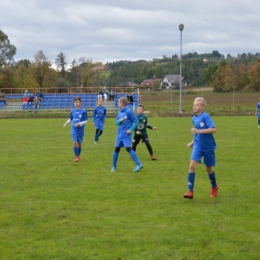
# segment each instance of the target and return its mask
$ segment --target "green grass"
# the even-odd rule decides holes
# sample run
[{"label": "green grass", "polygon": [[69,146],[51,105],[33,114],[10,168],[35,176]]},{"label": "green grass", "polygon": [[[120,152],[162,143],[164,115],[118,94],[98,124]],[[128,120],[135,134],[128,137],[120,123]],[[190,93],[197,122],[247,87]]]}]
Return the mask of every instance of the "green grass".
[{"label": "green grass", "polygon": [[182,196],[187,190],[187,174],[190,152],[186,145],[191,139],[190,128],[192,127],[190,118],[150,118],[150,124],[158,127],[158,131],[149,131],[150,140],[158,160],[151,161],[145,146],[140,144],[137,151],[144,167],[139,173],[133,173],[134,165],[125,151],[121,151],[116,173],[110,173],[111,159],[114,146],[116,128],[112,119],[108,119],[104,133],[97,145],[93,144],[94,129],[90,124],[86,126],[86,136],[83,144],[82,159],[79,163],[74,163],[69,128],[62,128],[65,119],[24,119],[18,120],[6,119],[0,120],[1,137],[0,204],[0,260],[41,259],[85,259],[106,260],[179,259],[183,260],[204,259],[259,259],[260,251],[259,182],[259,131],[255,117],[213,117],[218,129],[215,136],[218,147],[216,151],[217,159],[217,178],[220,188],[218,197],[213,199],[209,197],[210,187],[204,167],[200,164],[197,169],[197,177],[195,187],[195,199],[186,201]]}]

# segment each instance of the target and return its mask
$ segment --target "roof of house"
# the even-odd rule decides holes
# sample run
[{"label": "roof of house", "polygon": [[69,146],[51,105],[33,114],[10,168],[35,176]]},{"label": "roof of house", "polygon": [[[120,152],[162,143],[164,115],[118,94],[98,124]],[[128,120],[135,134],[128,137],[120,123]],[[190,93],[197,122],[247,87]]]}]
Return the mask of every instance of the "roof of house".
[{"label": "roof of house", "polygon": [[143,80],[143,82],[139,85],[142,86],[152,86],[153,82],[153,81],[158,80],[156,81],[161,81],[161,79],[145,79],[147,80]]}]

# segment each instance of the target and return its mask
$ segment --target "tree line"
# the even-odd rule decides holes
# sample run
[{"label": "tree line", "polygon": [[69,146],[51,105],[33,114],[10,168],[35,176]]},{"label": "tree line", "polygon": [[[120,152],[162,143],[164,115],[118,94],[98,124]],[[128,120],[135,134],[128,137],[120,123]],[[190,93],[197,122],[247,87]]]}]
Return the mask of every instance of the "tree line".
[{"label": "tree line", "polygon": [[[63,52],[59,52],[53,64],[40,49],[34,56],[34,60],[24,59],[16,62],[13,58],[16,53],[16,47],[12,45],[6,34],[0,30],[0,88],[30,88],[73,87],[104,86],[113,87],[119,85],[127,85],[129,81],[139,84],[146,79],[161,79],[164,75],[171,74],[179,74],[180,62],[177,54],[168,57],[164,54],[162,58],[156,58],[151,61],[142,60],[134,61],[117,61],[109,62],[104,65],[100,62],[94,62],[90,59],[82,57],[69,63],[67,61],[66,56]],[[260,53],[248,53],[238,54],[235,58],[229,54],[226,57],[216,50],[209,53],[200,54],[195,52],[184,54],[182,57],[183,62],[182,71],[183,76],[187,79],[189,86],[213,86],[215,91],[219,92],[238,91],[260,91]],[[96,67],[103,65],[101,70],[95,69]]]}]

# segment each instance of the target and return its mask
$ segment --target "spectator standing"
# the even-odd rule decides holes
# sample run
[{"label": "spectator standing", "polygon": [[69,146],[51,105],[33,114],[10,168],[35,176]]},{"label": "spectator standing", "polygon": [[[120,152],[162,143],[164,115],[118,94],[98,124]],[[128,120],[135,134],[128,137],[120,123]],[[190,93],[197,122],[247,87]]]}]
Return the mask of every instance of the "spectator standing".
[{"label": "spectator standing", "polygon": [[114,101],[115,97],[115,93],[113,89],[111,89],[109,93],[109,99],[110,101]]},{"label": "spectator standing", "polygon": [[103,100],[103,97],[104,93],[103,89],[101,89],[98,94],[98,100],[101,100],[99,99]]},{"label": "spectator standing", "polygon": [[110,101],[114,101],[115,94],[113,89],[111,89],[109,95],[109,99]]},{"label": "spectator standing", "polygon": [[133,97],[129,92],[127,95],[127,99],[129,103],[133,106]]}]

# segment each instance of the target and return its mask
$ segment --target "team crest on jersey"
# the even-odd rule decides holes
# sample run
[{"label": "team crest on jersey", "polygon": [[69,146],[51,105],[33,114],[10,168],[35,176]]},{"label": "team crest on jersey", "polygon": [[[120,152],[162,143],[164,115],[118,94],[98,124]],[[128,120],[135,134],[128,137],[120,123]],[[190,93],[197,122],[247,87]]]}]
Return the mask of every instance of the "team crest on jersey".
[{"label": "team crest on jersey", "polygon": [[79,115],[80,119],[82,116],[83,115]]},{"label": "team crest on jersey", "polygon": [[143,122],[145,122],[145,119],[143,119]]},{"label": "team crest on jersey", "polygon": [[200,122],[200,126],[203,127],[204,127],[205,123],[204,125],[204,122]]}]

